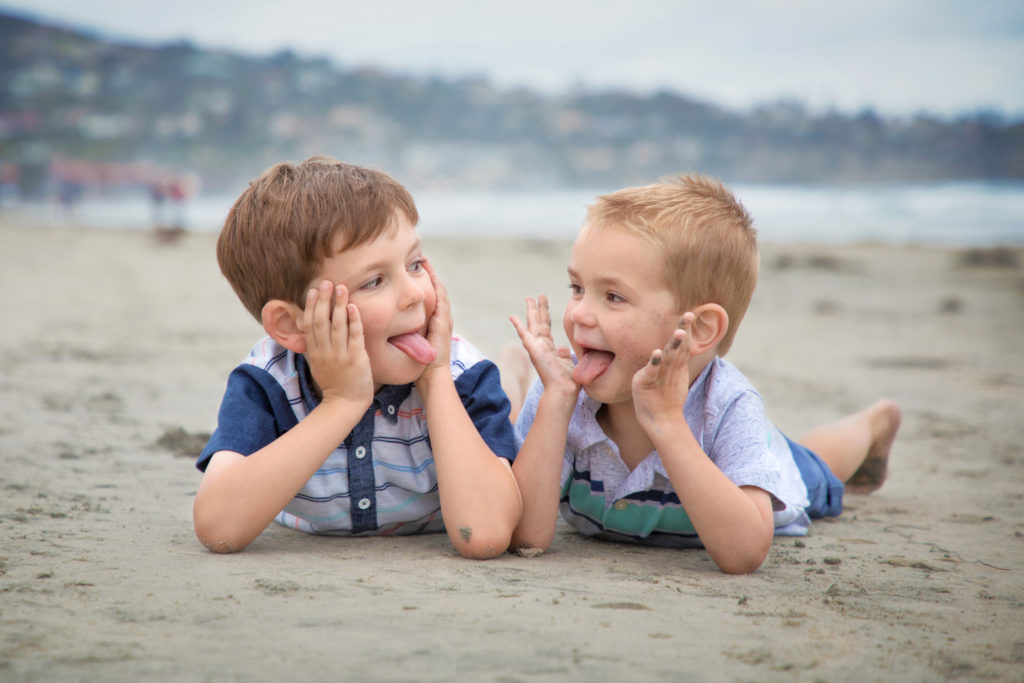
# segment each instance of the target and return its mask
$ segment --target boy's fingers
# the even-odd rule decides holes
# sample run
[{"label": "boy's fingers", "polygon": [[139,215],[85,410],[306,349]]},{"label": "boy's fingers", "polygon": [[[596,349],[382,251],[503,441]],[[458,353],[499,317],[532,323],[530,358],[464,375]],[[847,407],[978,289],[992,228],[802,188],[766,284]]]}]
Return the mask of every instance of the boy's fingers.
[{"label": "boy's fingers", "polygon": [[346,327],[349,323],[347,312],[348,300],[348,291],[345,286],[340,284],[335,286],[334,293],[334,305],[331,320],[332,336],[336,341],[347,345],[347,334]]},{"label": "boy's fingers", "polygon": [[516,330],[519,337],[521,341],[525,341],[524,336],[529,333],[519,318],[515,316],[511,316],[510,320]]},{"label": "boy's fingers", "polygon": [[318,328],[318,338],[321,343],[329,343],[330,339],[330,332],[333,297],[333,284],[326,280],[321,283],[315,313],[315,318]]},{"label": "boy's fingers", "polygon": [[310,296],[312,302],[311,306],[307,305],[306,315],[309,316],[310,325],[307,334],[311,334],[316,344],[324,344],[329,342],[330,329],[329,325],[331,296],[331,283],[325,280],[319,286]]},{"label": "boy's fingers", "polygon": [[364,343],[362,322],[358,308],[355,304],[348,303],[346,307],[348,322],[348,331],[347,338],[348,346],[350,351],[354,348],[362,348]]},{"label": "boy's fingers", "polygon": [[307,297],[305,306],[303,310],[303,314],[304,332],[310,340],[315,342],[316,337],[313,323],[315,306],[318,294],[318,290],[314,288],[310,288],[307,293]]},{"label": "boy's fingers", "polygon": [[538,302],[531,297],[527,297],[525,300],[527,312],[527,328],[532,332],[536,331],[538,323]]},{"label": "boy's fingers", "polygon": [[427,272],[438,299],[440,300],[442,296],[447,296],[445,288],[432,264],[428,258],[423,257],[422,262],[423,266]]},{"label": "boy's fingers", "polygon": [[548,334],[550,334],[551,323],[548,299],[546,295],[539,295],[538,302],[539,322],[544,331]]}]

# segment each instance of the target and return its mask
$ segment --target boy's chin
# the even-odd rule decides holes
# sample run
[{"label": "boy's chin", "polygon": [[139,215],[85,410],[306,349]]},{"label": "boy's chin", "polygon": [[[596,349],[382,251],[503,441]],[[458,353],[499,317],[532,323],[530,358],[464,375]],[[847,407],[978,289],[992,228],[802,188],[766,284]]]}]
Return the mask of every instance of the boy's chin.
[{"label": "boy's chin", "polygon": [[426,365],[418,363],[410,358],[406,357],[401,363],[390,363],[380,372],[373,372],[374,383],[380,385],[403,385],[416,382],[426,369]]},{"label": "boy's chin", "polygon": [[601,381],[605,379],[603,375],[587,385],[583,385],[583,389],[590,398],[604,404],[615,404],[624,403],[632,400],[632,393],[631,386],[624,387],[615,385],[613,382]]}]

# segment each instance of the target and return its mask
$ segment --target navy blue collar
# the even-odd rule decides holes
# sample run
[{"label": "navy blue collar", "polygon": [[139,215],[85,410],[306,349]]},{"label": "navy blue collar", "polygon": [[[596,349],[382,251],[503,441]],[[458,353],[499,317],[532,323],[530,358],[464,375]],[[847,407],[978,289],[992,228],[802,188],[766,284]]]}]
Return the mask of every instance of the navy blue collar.
[{"label": "navy blue collar", "polygon": [[375,394],[374,401],[380,410],[381,414],[391,423],[396,423],[398,419],[398,411],[399,407],[411,393],[413,388],[413,383],[402,385],[385,385]]}]

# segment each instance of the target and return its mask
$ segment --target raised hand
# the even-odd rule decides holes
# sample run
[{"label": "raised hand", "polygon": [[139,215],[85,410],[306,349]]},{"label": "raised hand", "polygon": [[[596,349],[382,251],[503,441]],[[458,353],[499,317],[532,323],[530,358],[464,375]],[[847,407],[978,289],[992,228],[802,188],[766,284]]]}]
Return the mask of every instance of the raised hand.
[{"label": "raised hand", "polygon": [[361,320],[358,308],[349,302],[349,291],[343,284],[335,285],[325,279],[317,289],[309,289],[303,317],[306,346],[305,355],[314,379],[322,392],[323,400],[342,399],[368,404],[372,401],[374,389],[369,359],[366,351]]},{"label": "raised hand", "polygon": [[528,353],[535,369],[544,386],[546,392],[550,390],[562,391],[574,397],[578,394],[580,387],[573,379],[574,368],[569,347],[556,347],[552,336],[549,304],[546,296],[540,295],[537,300],[526,298],[527,318],[525,325],[517,316],[511,316],[510,320],[515,328],[524,347]]},{"label": "raised hand", "polygon": [[692,326],[695,318],[694,313],[686,312],[665,348],[654,350],[648,363],[635,374],[632,381],[632,392],[637,418],[648,432],[662,419],[677,419],[681,417],[688,392],[690,379],[688,366]]},{"label": "raised hand", "polygon": [[450,302],[447,291],[430,262],[424,257],[423,266],[428,274],[435,292],[436,304],[427,326],[427,340],[437,353],[435,359],[429,363],[424,371],[424,375],[436,371],[450,374],[450,354],[453,325]]}]

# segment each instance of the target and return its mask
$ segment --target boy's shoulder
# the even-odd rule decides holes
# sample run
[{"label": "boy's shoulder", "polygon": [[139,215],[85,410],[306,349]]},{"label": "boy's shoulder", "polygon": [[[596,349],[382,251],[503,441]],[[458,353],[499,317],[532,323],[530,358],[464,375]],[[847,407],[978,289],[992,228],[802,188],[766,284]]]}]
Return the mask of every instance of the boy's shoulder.
[{"label": "boy's shoulder", "polygon": [[257,341],[251,348],[248,354],[240,364],[257,367],[265,370],[276,376],[286,372],[290,369],[294,373],[297,355],[281,345],[268,335]]},{"label": "boy's shoulder", "polygon": [[701,396],[703,400],[719,400],[734,397],[738,394],[749,392],[758,393],[755,387],[743,372],[730,362],[716,355],[708,364],[691,388],[691,393],[695,392]]},{"label": "boy's shoulder", "polygon": [[690,388],[684,410],[689,423],[718,424],[722,420],[729,420],[746,411],[736,411],[735,406],[757,406],[757,412],[763,412],[763,398],[750,381],[736,366],[719,357],[715,357],[704,369]]},{"label": "boy's shoulder", "polygon": [[487,359],[479,350],[464,338],[454,333],[451,338],[450,357],[450,365],[453,379],[456,379],[468,370]]}]

